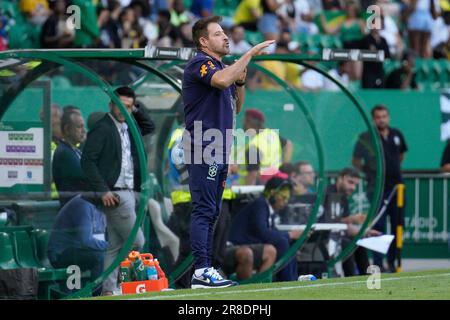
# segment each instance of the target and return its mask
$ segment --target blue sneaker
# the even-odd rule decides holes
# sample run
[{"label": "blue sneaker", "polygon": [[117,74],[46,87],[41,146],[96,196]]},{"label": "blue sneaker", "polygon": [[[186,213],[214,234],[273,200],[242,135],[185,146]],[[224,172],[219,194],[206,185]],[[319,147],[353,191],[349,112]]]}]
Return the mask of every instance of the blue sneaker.
[{"label": "blue sneaker", "polygon": [[218,271],[211,267],[212,268],[205,269],[203,274],[198,277],[194,274],[191,280],[191,289],[208,288],[222,288],[239,285],[237,284],[239,283],[229,280],[223,278]]}]

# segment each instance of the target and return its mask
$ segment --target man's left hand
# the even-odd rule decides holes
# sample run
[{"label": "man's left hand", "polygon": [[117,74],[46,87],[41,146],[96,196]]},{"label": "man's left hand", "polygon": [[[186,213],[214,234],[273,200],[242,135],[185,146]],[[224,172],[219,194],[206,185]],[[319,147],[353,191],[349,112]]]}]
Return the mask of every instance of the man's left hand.
[{"label": "man's left hand", "polygon": [[366,232],[365,236],[367,237],[371,237],[380,236],[383,234],[381,232],[373,229],[371,229],[367,231]]}]

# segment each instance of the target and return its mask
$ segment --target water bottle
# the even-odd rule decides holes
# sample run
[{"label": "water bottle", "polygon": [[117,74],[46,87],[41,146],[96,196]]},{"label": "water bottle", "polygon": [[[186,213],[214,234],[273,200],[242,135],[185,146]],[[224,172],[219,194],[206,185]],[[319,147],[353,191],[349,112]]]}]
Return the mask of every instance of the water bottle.
[{"label": "water bottle", "polygon": [[159,279],[164,278],[166,277],[164,272],[160,266],[159,263],[158,259],[154,259],[155,267],[157,271],[158,275],[158,277]]},{"label": "water bottle", "polygon": [[147,273],[147,276],[148,280],[158,280],[158,273],[156,268],[155,265],[154,261],[149,261],[146,269]]},{"label": "water bottle", "polygon": [[140,257],[140,253],[137,251],[133,251],[129,253],[129,258],[132,262],[132,267],[135,280],[136,281],[140,281],[147,280],[147,275],[145,271],[145,266],[143,261]]},{"label": "water bottle", "polygon": [[130,271],[131,263],[128,259],[120,263],[120,282],[127,282],[131,281],[131,273]]},{"label": "water bottle", "polygon": [[318,279],[313,275],[309,274],[307,275],[301,275],[298,277],[298,281],[314,281]]}]

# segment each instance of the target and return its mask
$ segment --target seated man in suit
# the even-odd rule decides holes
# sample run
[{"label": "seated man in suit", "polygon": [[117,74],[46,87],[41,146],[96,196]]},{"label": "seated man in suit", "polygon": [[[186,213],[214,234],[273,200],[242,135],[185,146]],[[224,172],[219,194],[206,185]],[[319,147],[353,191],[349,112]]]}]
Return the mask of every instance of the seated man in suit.
[{"label": "seated man in suit", "polygon": [[[95,205],[81,195],[77,195],[64,205],[59,212],[54,223],[50,237],[47,252],[49,260],[54,268],[67,268],[68,266],[75,265],[80,267],[81,271],[90,271],[90,281],[93,281],[99,277],[103,271],[104,257],[107,246],[105,239],[105,235],[106,223],[104,214],[98,210]],[[94,295],[100,294],[100,289],[94,290]]]},{"label": "seated man in suit", "polygon": [[[288,180],[277,177],[273,177],[267,183],[263,195],[247,205],[237,214],[233,220],[229,236],[229,241],[235,245],[254,244],[260,243],[273,245],[276,249],[277,253],[277,261],[283,256],[289,248],[290,242],[299,238],[302,233],[302,230],[294,230],[289,232],[277,230],[275,226],[275,212],[284,208],[289,201],[291,185]],[[294,256],[277,275],[277,281],[296,281],[298,276],[296,260]]]}]

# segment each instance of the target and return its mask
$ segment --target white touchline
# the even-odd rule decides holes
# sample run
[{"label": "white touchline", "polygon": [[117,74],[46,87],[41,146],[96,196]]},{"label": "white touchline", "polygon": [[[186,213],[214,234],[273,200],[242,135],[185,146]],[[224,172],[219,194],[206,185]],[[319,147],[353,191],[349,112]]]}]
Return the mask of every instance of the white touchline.
[{"label": "white touchline", "polygon": [[[226,294],[224,295],[239,293],[253,293],[271,291],[299,289],[315,288],[320,287],[329,287],[345,285],[362,284],[366,284],[367,280],[356,281],[340,282],[318,284],[313,284],[301,286],[296,286],[282,287],[270,288],[256,289],[233,291],[226,291],[216,292],[210,289],[203,289],[207,291],[203,293],[181,294],[177,295],[157,296],[137,298],[133,298],[132,300],[153,300],[170,299],[186,297],[193,297],[210,295],[221,294]],[[395,281],[409,279],[416,279],[429,278],[439,276],[443,276],[445,277],[450,276],[450,273],[446,273],[442,274],[438,274],[419,276],[409,276],[399,277],[385,278],[381,278],[381,282],[391,281]]]}]

